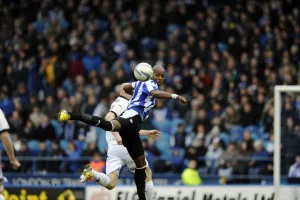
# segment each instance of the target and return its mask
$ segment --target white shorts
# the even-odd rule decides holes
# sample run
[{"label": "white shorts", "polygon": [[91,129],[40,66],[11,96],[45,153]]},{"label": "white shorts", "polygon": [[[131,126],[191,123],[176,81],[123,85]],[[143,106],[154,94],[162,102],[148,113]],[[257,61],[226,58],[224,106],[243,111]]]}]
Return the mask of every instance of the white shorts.
[{"label": "white shorts", "polygon": [[[119,173],[121,169],[124,165],[127,165],[128,168],[133,174],[135,171],[136,166],[133,160],[130,156],[126,148],[122,145],[111,145],[109,146],[108,147],[107,157],[106,166],[106,174],[109,174],[115,171]],[[146,161],[147,165],[148,165],[147,159]]]},{"label": "white shorts", "polygon": [[2,110],[0,108],[0,133],[6,130],[9,130],[10,128],[5,116]]},{"label": "white shorts", "polygon": [[111,145],[109,146],[108,147],[107,157],[106,166],[106,174],[109,174],[115,171],[119,172],[124,165],[127,165],[128,169],[133,173],[135,172],[136,165],[130,156],[126,148],[122,145]]}]

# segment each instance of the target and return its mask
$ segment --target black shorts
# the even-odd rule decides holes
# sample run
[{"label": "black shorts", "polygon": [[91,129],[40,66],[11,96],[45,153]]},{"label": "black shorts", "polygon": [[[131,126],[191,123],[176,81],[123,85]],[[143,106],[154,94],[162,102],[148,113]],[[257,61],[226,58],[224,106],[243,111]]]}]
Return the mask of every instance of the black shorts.
[{"label": "black shorts", "polygon": [[132,159],[134,160],[138,157],[142,155],[144,155],[144,151],[141,140],[139,134],[140,128],[142,121],[139,115],[135,115],[137,116],[130,117],[125,119],[126,118],[119,117],[116,119],[120,122],[121,126],[121,131],[120,129],[119,133],[122,139],[123,144],[127,149]]}]

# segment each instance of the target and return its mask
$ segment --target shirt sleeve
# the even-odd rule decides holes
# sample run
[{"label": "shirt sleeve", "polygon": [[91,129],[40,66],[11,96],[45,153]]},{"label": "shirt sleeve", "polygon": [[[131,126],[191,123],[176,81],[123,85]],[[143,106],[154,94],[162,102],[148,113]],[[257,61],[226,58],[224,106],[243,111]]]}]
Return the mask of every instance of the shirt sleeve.
[{"label": "shirt sleeve", "polygon": [[148,96],[152,90],[158,90],[158,86],[156,82],[155,84],[155,82],[151,80],[152,81],[145,82],[143,85],[143,90]]},{"label": "shirt sleeve", "polygon": [[113,112],[117,117],[119,116],[127,109],[129,101],[121,98],[120,97],[116,99],[112,104],[110,108],[110,112]]}]

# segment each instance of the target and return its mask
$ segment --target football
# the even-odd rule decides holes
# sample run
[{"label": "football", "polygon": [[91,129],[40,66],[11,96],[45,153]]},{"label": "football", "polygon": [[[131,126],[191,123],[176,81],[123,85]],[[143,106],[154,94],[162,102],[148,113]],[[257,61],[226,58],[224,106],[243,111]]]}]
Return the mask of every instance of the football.
[{"label": "football", "polygon": [[150,64],[143,62],[144,63],[139,63],[139,64],[135,66],[134,73],[135,78],[140,81],[145,82],[151,79],[153,75],[153,70]]}]

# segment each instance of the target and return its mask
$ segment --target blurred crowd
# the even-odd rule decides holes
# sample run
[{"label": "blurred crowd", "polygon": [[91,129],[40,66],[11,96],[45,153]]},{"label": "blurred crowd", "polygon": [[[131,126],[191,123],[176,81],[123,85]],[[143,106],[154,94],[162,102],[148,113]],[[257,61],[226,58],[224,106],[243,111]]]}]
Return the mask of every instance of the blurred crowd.
[{"label": "blurred crowd", "polygon": [[[78,147],[77,143],[96,143],[101,154],[105,154],[103,147],[104,134],[98,134],[97,130],[79,123],[70,122],[60,125],[56,120],[56,114],[61,108],[78,113],[85,113],[101,116],[105,115],[111,102],[117,97],[117,86],[122,82],[134,81],[132,69],[139,61],[147,62],[152,65],[161,64],[166,68],[166,83],[159,89],[186,96],[190,102],[188,106],[182,106],[172,101],[158,101],[150,119],[144,124],[145,128],[156,128],[164,132],[163,138],[156,142],[149,139],[142,139],[146,153],[155,172],[172,172],[181,173],[189,160],[197,160],[197,169],[202,173],[217,174],[228,177],[239,174],[272,174],[272,156],[274,148],[273,123],[274,113],[273,96],[274,86],[278,84],[293,85],[300,83],[299,57],[300,35],[300,11],[297,0],[272,0],[266,1],[242,0],[222,1],[209,4],[194,0],[141,1],[133,0],[65,0],[9,0],[0,2],[3,9],[1,19],[0,42],[0,107],[8,117],[16,140],[20,141],[19,152],[21,156],[25,147],[32,139],[42,141],[38,147],[44,149],[44,141],[53,140],[48,150],[55,155],[62,141],[70,142],[61,155],[72,157],[71,149],[79,149],[75,156],[80,156],[85,149]],[[300,94],[286,94],[283,98],[282,125],[282,151],[286,154],[283,160],[285,173],[300,152],[299,144],[300,134]],[[78,168],[66,169],[62,166],[60,170],[78,170]]]}]

